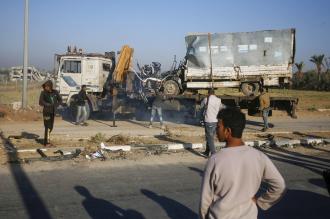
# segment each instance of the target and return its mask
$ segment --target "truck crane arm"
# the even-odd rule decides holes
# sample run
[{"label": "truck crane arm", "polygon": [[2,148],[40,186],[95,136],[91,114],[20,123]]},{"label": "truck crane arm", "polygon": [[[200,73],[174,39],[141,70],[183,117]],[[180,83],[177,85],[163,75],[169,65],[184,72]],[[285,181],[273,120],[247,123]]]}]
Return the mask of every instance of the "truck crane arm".
[{"label": "truck crane arm", "polygon": [[112,81],[117,84],[123,83],[125,79],[125,77],[128,71],[132,71],[133,67],[131,66],[133,65],[132,60],[134,49],[129,47],[128,45],[124,45],[121,50],[120,53],[117,65],[112,76]]}]

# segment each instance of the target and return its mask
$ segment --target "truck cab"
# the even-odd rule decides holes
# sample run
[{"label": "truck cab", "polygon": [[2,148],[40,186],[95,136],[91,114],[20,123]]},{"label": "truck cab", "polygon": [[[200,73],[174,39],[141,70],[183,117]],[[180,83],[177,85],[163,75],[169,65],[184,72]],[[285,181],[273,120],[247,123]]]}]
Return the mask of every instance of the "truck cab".
[{"label": "truck cab", "polygon": [[112,63],[111,59],[105,55],[99,54],[91,54],[75,53],[69,52],[63,55],[55,55],[56,86],[56,88],[59,92],[62,97],[64,102],[70,105],[70,101],[72,97],[78,93],[82,85],[87,85],[87,92],[90,97],[98,95],[103,92],[103,86],[108,76]]}]

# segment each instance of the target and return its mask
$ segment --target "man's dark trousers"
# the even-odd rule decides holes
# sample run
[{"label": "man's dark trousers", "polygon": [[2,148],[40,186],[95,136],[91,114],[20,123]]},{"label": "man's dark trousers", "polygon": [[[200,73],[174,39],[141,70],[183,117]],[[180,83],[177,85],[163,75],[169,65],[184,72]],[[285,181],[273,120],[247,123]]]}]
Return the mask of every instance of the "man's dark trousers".
[{"label": "man's dark trousers", "polygon": [[43,113],[43,117],[45,130],[44,137],[44,145],[46,145],[50,143],[50,134],[53,129],[54,121],[55,114],[54,113],[44,112]]}]

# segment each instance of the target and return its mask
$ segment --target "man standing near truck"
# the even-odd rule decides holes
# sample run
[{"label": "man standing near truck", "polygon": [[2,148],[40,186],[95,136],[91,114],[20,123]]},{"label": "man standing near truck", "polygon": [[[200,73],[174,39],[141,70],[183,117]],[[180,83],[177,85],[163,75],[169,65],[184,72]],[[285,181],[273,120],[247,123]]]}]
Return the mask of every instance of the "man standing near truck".
[{"label": "man standing near truck", "polygon": [[159,119],[161,127],[161,129],[165,129],[165,128],[162,115],[162,105],[165,98],[165,97],[162,91],[156,91],[156,95],[154,100],[152,104],[151,111],[151,115],[150,119],[149,128],[150,128],[154,127],[152,125],[154,118],[156,115],[157,112]]},{"label": "man standing near truck", "polygon": [[217,116],[220,109],[224,108],[224,106],[221,102],[221,99],[216,96],[214,91],[215,90],[211,89],[208,92],[208,97],[204,98],[201,103],[202,112],[203,114],[202,116],[204,120],[205,131],[206,145],[206,150],[201,154],[207,157],[208,157],[211,151],[211,155],[212,154],[216,153],[216,151],[214,143],[214,138],[216,130],[217,121]]},{"label": "man standing near truck", "polygon": [[268,93],[261,87],[260,90],[259,101],[260,105],[259,109],[262,113],[262,114],[264,125],[263,129],[261,131],[265,132],[266,131],[269,129],[268,119],[269,111],[271,110],[270,105],[270,98]]},{"label": "man standing near truck", "polygon": [[55,112],[58,106],[62,103],[62,99],[57,90],[53,90],[53,84],[51,80],[47,80],[42,86],[43,90],[40,95],[39,100],[39,105],[43,107],[43,117],[45,130],[44,135],[44,146],[51,146],[50,141],[50,133],[51,133],[53,129],[54,123]]},{"label": "man standing near truck", "polygon": [[76,120],[75,124],[78,125],[80,124],[84,126],[87,126],[86,119],[87,121],[87,114],[86,103],[88,100],[87,94],[86,93],[86,89],[87,89],[86,85],[82,85],[81,88],[80,92],[78,93],[77,100],[77,109]]}]

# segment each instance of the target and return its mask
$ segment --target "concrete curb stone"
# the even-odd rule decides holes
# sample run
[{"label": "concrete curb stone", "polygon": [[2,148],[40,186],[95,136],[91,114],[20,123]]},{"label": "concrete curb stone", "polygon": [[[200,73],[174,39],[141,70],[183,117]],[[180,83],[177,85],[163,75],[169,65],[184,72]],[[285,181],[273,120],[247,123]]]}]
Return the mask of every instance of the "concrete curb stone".
[{"label": "concrete curb stone", "polygon": [[[259,147],[275,145],[279,147],[291,146],[298,145],[312,145],[326,143],[330,144],[330,139],[310,138],[304,138],[306,139],[282,140],[276,140],[270,141],[264,140],[246,141],[245,144],[252,147]],[[163,144],[156,146],[161,147],[167,150],[172,150],[195,149],[201,149],[205,147],[205,144],[201,143],[174,143],[170,144]],[[129,151],[134,150],[145,149],[149,147],[147,146],[138,148],[134,148],[134,146],[126,145],[117,145],[115,146],[103,146],[102,150],[103,149],[109,151],[116,151],[120,150],[128,152]],[[79,149],[83,150],[83,147],[76,147],[72,148],[41,148],[40,150],[44,151],[44,152],[52,150],[58,150],[67,151],[75,149]],[[37,149],[19,149],[15,152],[20,153],[33,152],[37,152]],[[225,142],[218,142],[214,144],[216,147],[221,148],[225,147]],[[14,151],[7,151],[10,153],[14,153]]]}]

